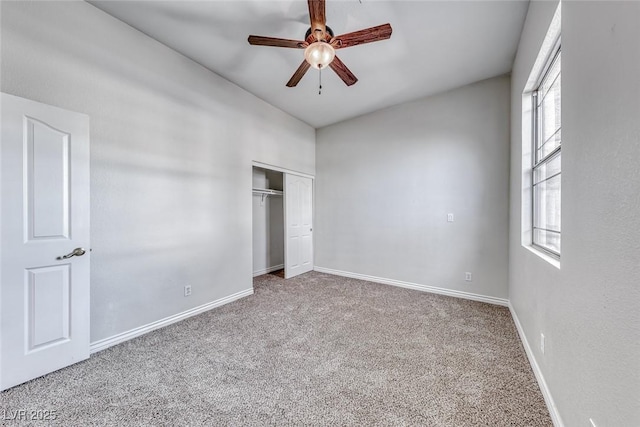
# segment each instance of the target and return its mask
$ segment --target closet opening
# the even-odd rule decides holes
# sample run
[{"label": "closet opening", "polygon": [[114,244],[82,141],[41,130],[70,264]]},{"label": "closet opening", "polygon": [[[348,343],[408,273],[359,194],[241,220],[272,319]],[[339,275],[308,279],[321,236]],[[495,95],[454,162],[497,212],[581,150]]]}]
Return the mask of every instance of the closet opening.
[{"label": "closet opening", "polygon": [[254,162],[252,171],[253,219],[253,277],[285,269],[282,276],[290,278],[313,270],[313,176],[287,170]]},{"label": "closet opening", "polygon": [[253,202],[252,206],[253,212],[253,277],[284,269],[285,256],[284,241],[284,195],[283,191],[284,179],[284,174],[281,172],[254,166],[252,183],[253,189]]}]

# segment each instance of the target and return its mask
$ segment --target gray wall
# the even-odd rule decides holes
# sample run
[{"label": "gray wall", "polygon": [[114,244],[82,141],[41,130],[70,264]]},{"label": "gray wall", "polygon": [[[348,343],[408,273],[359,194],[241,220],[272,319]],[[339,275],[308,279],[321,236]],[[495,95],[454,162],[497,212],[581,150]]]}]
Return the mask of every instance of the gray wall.
[{"label": "gray wall", "polygon": [[[91,290],[91,340],[96,341],[181,312],[252,287],[252,159],[311,174],[315,168],[315,130],[85,2],[2,2],[1,91],[90,115],[91,124],[91,231],[92,235]],[[183,298],[183,285],[192,285],[192,296]]]},{"label": "gray wall", "polygon": [[[253,198],[253,275],[263,274],[267,271],[284,264],[284,201],[282,196],[266,196],[263,203],[261,195],[254,193]],[[283,173],[254,167],[253,172],[253,187],[257,188],[283,190]]]},{"label": "gray wall", "polygon": [[[318,130],[316,136],[316,191],[315,264],[319,267],[501,298],[507,298],[507,262],[509,151],[509,76],[502,76],[373,113]],[[473,282],[464,282],[464,274],[473,272]],[[454,223],[447,223],[447,213],[454,213]]]},{"label": "gray wall", "polygon": [[[521,245],[523,192],[522,169],[523,165],[522,136],[522,95],[524,87],[556,7],[557,2],[533,1],[530,6],[512,75],[511,213],[510,236],[509,297],[565,426],[588,426],[591,417],[598,427],[640,425],[640,269],[640,65],[640,2],[563,2],[562,9],[562,134],[562,253],[560,270]],[[540,354],[540,332],[546,335],[545,355]]]}]

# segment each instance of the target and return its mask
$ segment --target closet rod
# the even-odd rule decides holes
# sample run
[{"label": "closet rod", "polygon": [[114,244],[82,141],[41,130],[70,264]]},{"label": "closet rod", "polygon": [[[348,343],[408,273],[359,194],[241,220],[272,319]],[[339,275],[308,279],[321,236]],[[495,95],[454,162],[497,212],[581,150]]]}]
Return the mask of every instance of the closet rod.
[{"label": "closet rod", "polygon": [[283,192],[279,190],[265,189],[253,188],[253,193],[265,195],[275,195],[279,196],[283,195]]},{"label": "closet rod", "polygon": [[283,191],[269,189],[265,189],[253,188],[253,194],[257,194],[261,195],[261,200],[260,205],[262,206],[264,205],[264,201],[267,196],[281,196],[283,195]]}]

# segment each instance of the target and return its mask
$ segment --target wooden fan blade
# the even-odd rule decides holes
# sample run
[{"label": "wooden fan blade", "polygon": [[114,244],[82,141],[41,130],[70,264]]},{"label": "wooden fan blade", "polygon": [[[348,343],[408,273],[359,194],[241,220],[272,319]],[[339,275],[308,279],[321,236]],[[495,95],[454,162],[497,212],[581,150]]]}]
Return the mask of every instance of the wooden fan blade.
[{"label": "wooden fan blade", "polygon": [[336,55],[333,60],[329,65],[330,68],[334,70],[339,77],[344,81],[347,86],[350,86],[356,83],[359,80],[355,76]]},{"label": "wooden fan blade", "polygon": [[324,40],[326,29],[325,0],[308,0],[308,4],[310,19],[312,34],[316,35],[316,30],[320,30],[322,34],[318,34],[318,37],[320,37]]},{"label": "wooden fan blade", "polygon": [[361,30],[341,35],[336,37],[331,41],[335,48],[344,48],[361,44],[369,43],[387,39],[389,39],[392,33],[392,29],[389,23]]},{"label": "wooden fan blade", "polygon": [[264,46],[268,46],[290,48],[304,49],[309,45],[304,41],[295,40],[276,38],[263,36],[249,35],[248,40],[249,44],[253,45]]},{"label": "wooden fan blade", "polygon": [[287,82],[286,86],[289,87],[295,87],[299,82],[308,70],[310,68],[310,64],[305,60],[304,60],[288,82]]}]

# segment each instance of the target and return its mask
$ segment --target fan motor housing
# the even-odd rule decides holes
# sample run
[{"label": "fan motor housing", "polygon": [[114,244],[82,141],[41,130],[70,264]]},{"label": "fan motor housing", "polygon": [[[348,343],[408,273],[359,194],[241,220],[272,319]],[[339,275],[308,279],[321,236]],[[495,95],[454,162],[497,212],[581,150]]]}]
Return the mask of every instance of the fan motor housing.
[{"label": "fan motor housing", "polygon": [[[332,38],[334,37],[334,33],[330,27],[329,26],[325,26],[326,30],[326,33]],[[312,33],[312,29],[310,26],[305,35],[304,40],[307,40],[308,38]]]}]

